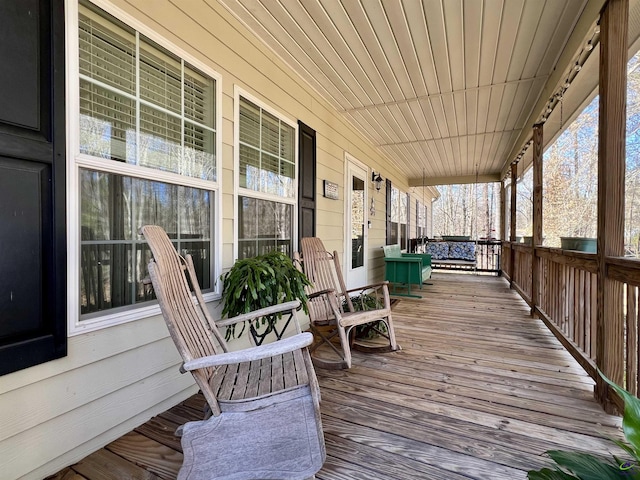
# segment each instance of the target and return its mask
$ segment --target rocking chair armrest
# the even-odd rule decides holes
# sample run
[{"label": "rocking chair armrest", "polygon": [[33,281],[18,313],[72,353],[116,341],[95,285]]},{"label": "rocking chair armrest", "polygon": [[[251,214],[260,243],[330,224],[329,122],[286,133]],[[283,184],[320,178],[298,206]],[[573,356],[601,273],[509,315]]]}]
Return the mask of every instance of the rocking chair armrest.
[{"label": "rocking chair armrest", "polygon": [[385,280],[385,281],[356,288],[349,289],[344,293],[348,293],[360,291],[372,289],[375,289],[386,286],[388,289],[389,282]]},{"label": "rocking chair armrest", "polygon": [[241,350],[203,357],[188,361],[183,364],[183,370],[188,371],[223,365],[235,364],[244,362],[253,361],[280,355],[307,347],[313,342],[313,335],[307,331],[269,344],[249,348]]},{"label": "rocking chair armrest", "polygon": [[298,309],[300,305],[300,300],[295,300],[260,309],[243,314],[230,318],[222,320],[216,320],[216,327],[224,327],[249,320],[288,311],[293,311]]},{"label": "rocking chair armrest", "polygon": [[308,294],[308,299],[312,299],[321,296],[326,295],[332,293],[336,293],[336,289],[326,289],[318,291]]}]

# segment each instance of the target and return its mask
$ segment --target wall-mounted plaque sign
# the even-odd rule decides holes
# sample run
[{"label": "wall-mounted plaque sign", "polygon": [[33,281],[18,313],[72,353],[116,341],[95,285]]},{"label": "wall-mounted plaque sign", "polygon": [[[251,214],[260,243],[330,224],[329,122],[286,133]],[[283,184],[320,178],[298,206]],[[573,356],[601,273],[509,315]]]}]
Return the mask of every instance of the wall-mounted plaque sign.
[{"label": "wall-mounted plaque sign", "polygon": [[325,180],[323,181],[324,197],[332,199],[338,199],[338,184]]}]

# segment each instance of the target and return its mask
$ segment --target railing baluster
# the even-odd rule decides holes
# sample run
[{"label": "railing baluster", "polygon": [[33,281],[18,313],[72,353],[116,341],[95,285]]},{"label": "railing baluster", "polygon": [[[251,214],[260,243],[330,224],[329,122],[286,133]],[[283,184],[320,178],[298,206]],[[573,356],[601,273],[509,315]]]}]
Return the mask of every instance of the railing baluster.
[{"label": "railing baluster", "polygon": [[631,393],[637,396],[638,376],[637,361],[638,356],[637,337],[637,298],[636,293],[638,288],[629,284],[625,284],[626,298],[626,373],[625,377],[626,389]]}]

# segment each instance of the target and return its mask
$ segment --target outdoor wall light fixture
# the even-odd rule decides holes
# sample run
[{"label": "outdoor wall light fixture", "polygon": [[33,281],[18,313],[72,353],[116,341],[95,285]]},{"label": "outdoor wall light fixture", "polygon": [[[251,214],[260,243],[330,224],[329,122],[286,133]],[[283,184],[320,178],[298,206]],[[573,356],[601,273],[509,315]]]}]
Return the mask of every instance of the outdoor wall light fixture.
[{"label": "outdoor wall light fixture", "polygon": [[371,179],[375,184],[376,191],[380,191],[382,185],[383,179],[380,174],[375,172],[376,171],[372,171],[372,177]]}]

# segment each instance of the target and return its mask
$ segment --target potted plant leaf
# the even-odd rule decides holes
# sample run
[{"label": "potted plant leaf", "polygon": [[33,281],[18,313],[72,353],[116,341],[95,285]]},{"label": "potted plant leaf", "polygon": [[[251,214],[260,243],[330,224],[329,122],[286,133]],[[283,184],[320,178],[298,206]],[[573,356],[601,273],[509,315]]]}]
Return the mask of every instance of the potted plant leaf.
[{"label": "potted plant leaf", "polygon": [[[375,310],[384,307],[384,301],[375,294],[363,293],[353,297],[351,297],[351,303],[354,307],[354,311],[358,311]],[[369,340],[375,338],[381,334],[387,333],[387,328],[384,321],[381,320],[377,322],[359,325],[355,326],[355,339]],[[347,311],[349,310],[349,306],[345,298],[343,302],[343,310]]]},{"label": "potted plant leaf", "polygon": [[623,398],[625,406],[622,425],[624,434],[628,444],[618,441],[613,441],[628,454],[628,458],[622,459],[613,456],[609,459],[583,452],[571,452],[559,450],[552,450],[545,453],[557,464],[553,467],[528,472],[528,480],[593,480],[633,479],[640,480],[640,400],[612,382],[601,373],[603,379]]},{"label": "potted plant leaf", "polygon": [[[307,296],[305,292],[305,287],[311,285],[305,274],[296,268],[291,258],[279,251],[274,251],[266,254],[236,261],[230,270],[222,275],[223,289],[221,301],[223,302],[222,316],[231,317],[281,303],[294,300],[300,300],[304,311],[307,312]],[[276,331],[275,326],[280,317],[277,315],[265,317],[249,326],[258,346],[269,333]],[[236,336],[235,324],[227,329],[225,336],[227,340]],[[243,323],[241,329],[236,335],[241,335],[246,327]],[[258,328],[262,325],[264,329],[258,334]]]}]

